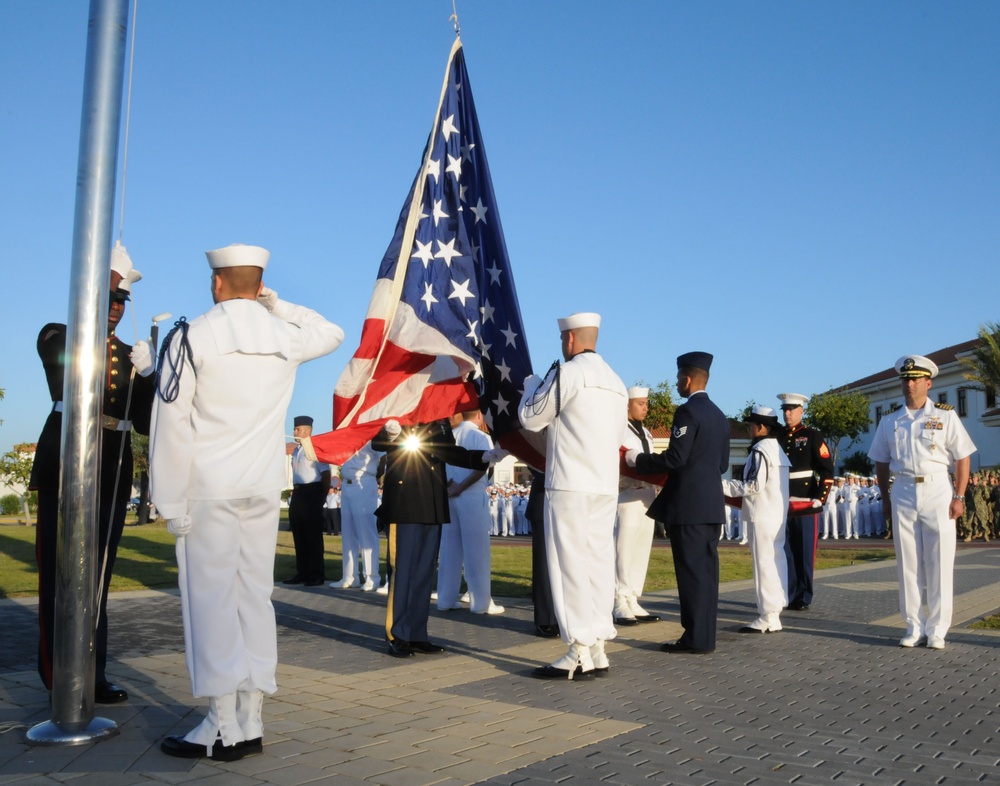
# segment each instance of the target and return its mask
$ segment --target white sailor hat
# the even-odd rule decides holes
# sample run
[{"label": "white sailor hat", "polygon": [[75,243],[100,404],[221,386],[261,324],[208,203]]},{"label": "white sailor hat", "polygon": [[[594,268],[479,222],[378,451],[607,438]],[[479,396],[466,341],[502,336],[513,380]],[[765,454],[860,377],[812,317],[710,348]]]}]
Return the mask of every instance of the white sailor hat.
[{"label": "white sailor hat", "polygon": [[927,357],[916,355],[907,355],[898,359],[895,364],[895,369],[901,378],[933,378],[937,376],[939,372],[937,365]]},{"label": "white sailor hat", "polygon": [[809,400],[807,396],[795,393],[781,393],[776,396],[782,402],[781,409],[791,409],[803,406]]},{"label": "white sailor hat", "polygon": [[[134,270],[132,261],[126,249],[119,239],[117,240],[111,252],[110,259],[110,267],[112,271],[119,273],[123,279],[129,275],[130,271]],[[137,278],[133,278],[132,281],[138,281],[141,277],[140,273]]]},{"label": "white sailor hat", "polygon": [[635,399],[648,398],[649,391],[648,387],[635,386],[628,388],[627,393],[628,399]]},{"label": "white sailor hat", "polygon": [[132,268],[123,277],[118,286],[118,290],[124,290],[125,292],[130,294],[132,284],[142,279],[142,274],[136,269]]},{"label": "white sailor hat", "polygon": [[258,267],[262,270],[266,268],[270,255],[268,250],[258,246],[237,243],[221,248],[205,252],[210,266],[213,270],[223,268],[246,266]]},{"label": "white sailor hat", "polygon": [[567,317],[557,319],[558,327],[560,332],[582,328],[599,328],[601,323],[601,316],[593,312],[578,312]]},{"label": "white sailor hat", "polygon": [[772,408],[761,405],[753,406],[751,413],[745,418],[745,422],[754,423],[776,429],[779,428],[779,421],[775,412]]}]

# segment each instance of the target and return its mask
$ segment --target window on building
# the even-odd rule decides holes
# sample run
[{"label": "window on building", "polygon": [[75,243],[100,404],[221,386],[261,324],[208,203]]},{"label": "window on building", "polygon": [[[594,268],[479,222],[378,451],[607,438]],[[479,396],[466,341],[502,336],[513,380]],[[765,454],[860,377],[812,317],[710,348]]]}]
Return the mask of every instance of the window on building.
[{"label": "window on building", "polygon": [[968,413],[967,392],[967,388],[959,388],[957,391],[957,412],[960,417],[966,417]]},{"label": "window on building", "polygon": [[875,423],[877,427],[883,415],[883,407],[879,405],[875,407]]},{"label": "window on building", "polygon": [[991,387],[987,387],[985,391],[985,405],[987,410],[995,408],[997,405],[997,399],[996,390]]},{"label": "window on building", "polygon": [[943,404],[948,404],[948,396],[947,392],[942,392],[938,394],[938,403]]}]

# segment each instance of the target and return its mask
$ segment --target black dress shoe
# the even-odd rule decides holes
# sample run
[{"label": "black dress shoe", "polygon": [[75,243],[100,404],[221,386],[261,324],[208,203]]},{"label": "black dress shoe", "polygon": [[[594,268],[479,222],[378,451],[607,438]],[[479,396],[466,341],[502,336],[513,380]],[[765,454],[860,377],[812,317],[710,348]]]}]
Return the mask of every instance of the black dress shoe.
[{"label": "black dress shoe", "polygon": [[437,654],[442,653],[446,650],[443,646],[437,645],[427,641],[412,641],[408,643],[410,648],[415,654]]},{"label": "black dress shoe", "polygon": [[810,608],[809,604],[805,603],[806,602],[799,600],[801,601],[795,601],[791,603],[790,602],[786,609],[793,611],[804,611]]},{"label": "black dress shoe", "polygon": [[325,584],[325,579],[313,579],[307,581],[301,582],[304,586],[308,587],[321,586]]},{"label": "black dress shoe", "polygon": [[414,655],[414,651],[409,642],[400,639],[396,639],[389,642],[388,651],[391,656],[399,658],[409,657]]},{"label": "black dress shoe", "polygon": [[743,626],[738,629],[738,633],[745,634],[764,634],[770,631],[757,628],[750,626]]},{"label": "black dress shoe", "polygon": [[236,744],[243,749],[243,755],[246,756],[261,754],[263,749],[262,742],[262,738],[260,737],[250,740],[246,740]]},{"label": "black dress shoe", "polygon": [[660,620],[660,617],[657,615],[645,614],[647,615],[636,615],[634,619],[635,619],[637,623],[650,623],[655,622]]},{"label": "black dress shoe", "polygon": [[596,675],[596,670],[592,670],[585,672],[578,666],[572,674],[566,669],[555,668],[549,664],[532,670],[531,676],[537,679],[554,680],[558,679],[565,680],[585,681],[594,679]]},{"label": "black dress shoe", "polygon": [[535,635],[544,638],[557,638],[560,634],[558,625],[535,625]]},{"label": "black dress shoe", "polygon": [[[209,751],[206,746],[190,742],[179,736],[171,736],[164,739],[161,743],[161,750],[168,755],[181,758],[200,758],[209,756]],[[244,741],[230,746],[223,745],[221,739],[217,739],[211,750],[211,758],[218,761],[233,762],[241,759],[248,755],[261,752],[262,748],[259,737],[257,741],[260,750],[255,750]]]},{"label": "black dress shoe", "polygon": [[107,681],[104,681],[95,683],[95,702],[99,704],[111,704],[124,702],[128,700],[128,695],[126,691],[120,687]]},{"label": "black dress shoe", "polygon": [[302,584],[303,580],[300,575],[297,574],[293,576],[282,581],[283,584],[288,585],[295,585]]},{"label": "black dress shoe", "polygon": [[659,647],[661,652],[676,654],[684,653],[691,654],[708,654],[714,652],[714,649],[700,650],[692,648],[679,642],[666,642]]},{"label": "black dress shoe", "polygon": [[638,619],[633,617],[614,617],[613,620],[615,626],[631,626],[638,625],[639,623]]}]

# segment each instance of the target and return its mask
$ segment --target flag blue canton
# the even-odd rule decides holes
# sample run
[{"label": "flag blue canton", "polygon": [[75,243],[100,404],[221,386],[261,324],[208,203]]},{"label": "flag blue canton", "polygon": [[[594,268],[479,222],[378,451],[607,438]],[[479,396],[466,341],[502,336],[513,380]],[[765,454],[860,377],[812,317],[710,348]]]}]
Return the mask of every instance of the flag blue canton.
[{"label": "flag blue canton", "polygon": [[454,348],[456,356],[468,359],[472,368],[466,379],[475,386],[488,427],[498,437],[519,426],[517,414],[524,378],[531,373],[531,364],[505,241],[462,49],[457,48],[443,90],[441,109],[425,151],[423,171],[418,173],[397,224],[396,233],[381,264],[379,278],[392,278],[396,273],[407,220],[413,207],[413,194],[423,192],[419,204],[420,213],[402,284],[401,301],[409,306],[418,319],[441,333]]}]

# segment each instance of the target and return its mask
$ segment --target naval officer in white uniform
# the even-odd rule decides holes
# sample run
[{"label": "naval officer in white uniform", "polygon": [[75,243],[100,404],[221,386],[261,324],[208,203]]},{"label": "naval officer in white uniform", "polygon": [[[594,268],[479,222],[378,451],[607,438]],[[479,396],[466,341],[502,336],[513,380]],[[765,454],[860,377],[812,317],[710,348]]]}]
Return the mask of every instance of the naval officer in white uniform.
[{"label": "naval officer in white uniform", "polygon": [[616,635],[612,617],[615,591],[614,532],[618,495],[620,449],[627,430],[627,390],[621,380],[595,350],[601,318],[596,313],[577,313],[558,321],[565,364],[554,366],[543,380],[534,375],[527,378],[519,410],[520,421],[528,431],[547,431],[544,519],[547,557],[554,608],[563,641],[568,645],[567,653],[551,664],[532,671],[537,678],[585,679],[607,673],[608,663],[603,644]]},{"label": "naval officer in white uniform", "polygon": [[260,281],[270,253],[263,248],[237,244],[206,253],[212,270],[212,295],[216,306],[189,323],[182,323],[167,339],[153,415],[150,449],[152,499],[176,539],[187,664],[195,697],[209,697],[209,712],[202,723],[183,737],[167,737],[160,748],[170,755],[191,758],[202,756],[231,761],[262,751],[262,695],[276,692],[276,624],[271,599],[280,496],[286,482],[284,424],[298,365],[336,350],[344,338],[343,330],[310,309],[282,301]]},{"label": "naval officer in white uniform", "polygon": [[[911,355],[900,358],[895,365],[901,384],[905,406],[881,417],[868,455],[875,463],[884,516],[891,519],[896,552],[900,610],[908,628],[900,642],[901,647],[925,646],[942,650],[952,620],[953,606],[953,574],[957,535],[955,521],[964,511],[964,495],[970,472],[970,456],[977,449],[951,406],[933,403],[928,397],[933,377],[938,375],[938,366],[924,356]],[[953,487],[948,469],[953,466],[955,478]],[[890,474],[894,479],[890,490]]]}]

